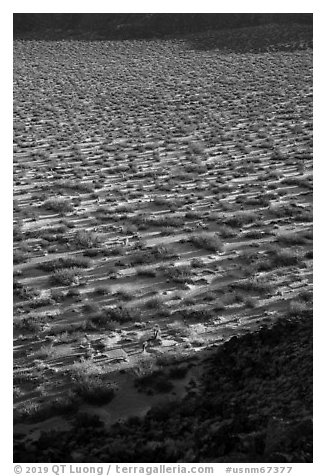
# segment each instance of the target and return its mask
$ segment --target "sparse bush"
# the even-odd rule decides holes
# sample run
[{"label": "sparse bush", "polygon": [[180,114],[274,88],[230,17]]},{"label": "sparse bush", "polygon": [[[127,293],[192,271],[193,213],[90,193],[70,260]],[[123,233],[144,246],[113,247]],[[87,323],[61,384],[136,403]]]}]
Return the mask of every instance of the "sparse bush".
[{"label": "sparse bush", "polygon": [[39,320],[32,316],[28,317],[26,317],[22,319],[16,318],[14,318],[14,324],[13,322],[14,328],[15,330],[29,333],[36,334],[42,331],[44,326],[44,324]]},{"label": "sparse bush", "polygon": [[178,283],[186,283],[191,282],[192,269],[191,266],[187,265],[183,265],[181,266],[173,266],[166,269],[167,276],[175,282]]},{"label": "sparse bush", "polygon": [[305,237],[300,234],[296,233],[282,233],[277,236],[277,242],[281,244],[286,246],[297,245],[301,245],[306,243],[306,241]]},{"label": "sparse bush", "polygon": [[43,204],[46,209],[58,213],[62,213],[62,214],[71,212],[75,209],[72,203],[66,199],[62,198],[48,198]]},{"label": "sparse bush", "polygon": [[29,253],[19,250],[15,250],[13,253],[13,262],[14,264],[18,264],[23,263],[27,261],[29,257]]},{"label": "sparse bush", "polygon": [[86,268],[90,266],[90,260],[82,256],[67,256],[69,257],[59,258],[51,261],[47,261],[40,263],[39,268],[43,270],[43,271],[52,272],[56,270],[68,268]]},{"label": "sparse bush", "polygon": [[146,301],[146,308],[151,309],[159,309],[162,307],[163,303],[163,301],[161,297],[154,297]]},{"label": "sparse bush", "polygon": [[90,404],[95,405],[103,405],[109,403],[114,397],[116,393],[117,387],[113,383],[106,382],[102,379],[98,377],[91,377],[87,376],[77,380],[74,385],[73,390],[81,399]]},{"label": "sparse bush", "polygon": [[73,268],[68,268],[66,269],[61,269],[55,270],[51,277],[50,276],[51,282],[55,285],[68,286],[74,284],[78,284],[79,272],[77,269]]},{"label": "sparse bush", "polygon": [[225,219],[224,223],[232,228],[239,228],[247,224],[252,223],[257,221],[257,216],[255,213],[245,212],[240,212],[235,214],[231,217]]},{"label": "sparse bush", "polygon": [[143,269],[139,268],[135,270],[138,276],[147,277],[155,277],[157,275],[157,271],[155,269],[149,268],[147,268]]},{"label": "sparse bush", "polygon": [[104,296],[110,294],[110,291],[108,287],[104,286],[100,286],[96,288],[95,287],[94,293],[100,295],[100,296]]},{"label": "sparse bush", "polygon": [[72,240],[77,247],[86,248],[92,248],[97,247],[99,246],[101,241],[99,236],[95,233],[87,231],[77,231]]},{"label": "sparse bush", "polygon": [[126,301],[132,300],[134,297],[133,293],[130,291],[123,289],[119,289],[121,290],[117,290],[114,295],[119,298]]},{"label": "sparse bush", "polygon": [[217,235],[212,235],[208,233],[203,232],[203,233],[191,236],[189,239],[189,241],[199,248],[203,248],[209,251],[215,252],[218,251],[222,251],[223,249],[223,244],[220,239]]},{"label": "sparse bush", "polygon": [[271,267],[280,267],[293,266],[298,265],[300,261],[297,253],[293,251],[287,250],[276,250],[271,252],[270,263]]},{"label": "sparse bush", "polygon": [[288,312],[288,316],[291,317],[303,316],[307,316],[311,313],[312,314],[311,304],[303,301],[301,300],[294,300],[290,302],[290,304]]},{"label": "sparse bush", "polygon": [[223,238],[232,238],[236,236],[237,236],[237,234],[231,227],[225,226],[221,226],[219,230],[219,235]]}]

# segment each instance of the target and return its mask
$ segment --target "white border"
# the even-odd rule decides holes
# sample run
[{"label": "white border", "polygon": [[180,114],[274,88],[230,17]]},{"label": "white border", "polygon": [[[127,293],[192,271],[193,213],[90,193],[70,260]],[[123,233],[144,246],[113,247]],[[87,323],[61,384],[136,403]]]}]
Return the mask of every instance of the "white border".
[{"label": "white border", "polygon": [[[326,236],[323,232],[325,216],[322,193],[324,186],[326,154],[322,142],[326,126],[324,96],[326,78],[323,78],[326,40],[322,37],[326,27],[323,3],[315,1],[275,1],[271,2],[245,1],[231,1],[216,3],[211,1],[203,0],[199,2],[160,0],[155,2],[142,0],[111,2],[94,0],[90,2],[75,2],[64,0],[54,2],[28,1],[12,1],[2,8],[0,17],[1,25],[1,68],[2,142],[2,167],[0,191],[1,195],[2,255],[1,283],[2,297],[2,323],[3,335],[0,350],[1,373],[2,445],[2,454],[1,463],[5,466],[3,474],[13,474],[12,465],[12,282],[12,63],[12,13],[76,13],[80,12],[91,13],[107,12],[114,13],[144,13],[195,12],[245,13],[249,12],[270,13],[314,13],[314,232],[314,251],[318,253],[318,258],[314,262],[314,414],[314,463],[308,465],[295,465],[292,474],[325,474],[324,455],[325,451],[323,439],[325,432],[325,372],[323,362],[323,354],[326,317],[323,312],[323,304],[324,252],[325,244],[321,242]],[[234,467],[245,467],[250,465],[230,464]]]}]

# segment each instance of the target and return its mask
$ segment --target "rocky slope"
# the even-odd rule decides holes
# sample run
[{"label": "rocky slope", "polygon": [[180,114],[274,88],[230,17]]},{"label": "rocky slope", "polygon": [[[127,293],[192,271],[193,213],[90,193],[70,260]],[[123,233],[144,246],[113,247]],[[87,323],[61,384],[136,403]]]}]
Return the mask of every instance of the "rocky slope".
[{"label": "rocky slope", "polygon": [[127,422],[114,424],[108,432],[96,418],[86,418],[82,413],[74,417],[74,429],[66,432],[43,432],[40,439],[32,444],[15,442],[15,462],[29,461],[38,462],[197,462],[312,462],[312,319],[309,312],[299,317],[290,319],[282,318],[271,328],[264,328],[255,333],[233,338],[216,351],[211,358],[200,385],[191,389],[181,403],[171,403],[155,407],[143,418],[132,417]]}]

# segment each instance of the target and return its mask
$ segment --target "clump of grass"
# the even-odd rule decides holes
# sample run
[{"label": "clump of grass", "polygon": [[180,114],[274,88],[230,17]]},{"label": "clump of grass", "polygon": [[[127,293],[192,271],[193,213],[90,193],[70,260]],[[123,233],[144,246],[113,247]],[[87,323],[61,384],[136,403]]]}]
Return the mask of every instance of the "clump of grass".
[{"label": "clump of grass", "polygon": [[219,237],[216,235],[212,235],[208,233],[204,232],[199,234],[194,235],[189,238],[189,241],[195,245],[196,247],[206,249],[206,250],[214,252],[223,250],[223,244]]}]

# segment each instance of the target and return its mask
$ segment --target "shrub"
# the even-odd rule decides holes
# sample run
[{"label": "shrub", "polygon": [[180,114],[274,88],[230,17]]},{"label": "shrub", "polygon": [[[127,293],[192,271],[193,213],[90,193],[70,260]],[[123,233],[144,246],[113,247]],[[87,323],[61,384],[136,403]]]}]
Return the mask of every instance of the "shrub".
[{"label": "shrub", "polygon": [[82,311],[83,309],[83,313],[88,314],[92,314],[100,312],[101,309],[99,305],[96,303],[90,302],[92,303],[87,303],[83,306]]},{"label": "shrub", "polygon": [[229,286],[234,289],[238,289],[244,291],[251,291],[266,294],[271,292],[271,285],[265,281],[255,278],[248,278],[250,279],[245,279],[231,285]]},{"label": "shrub", "polygon": [[44,326],[43,323],[36,319],[35,317],[31,316],[32,317],[27,317],[22,319],[14,318],[14,324],[13,322],[14,328],[15,330],[30,333],[36,334],[42,331]]},{"label": "shrub", "polygon": [[36,351],[32,354],[34,359],[45,359],[53,357],[55,353],[55,351],[51,343],[46,345],[42,345],[40,349]]},{"label": "shrub", "polygon": [[86,268],[90,266],[90,260],[84,257],[80,256],[70,256],[66,257],[44,262],[39,264],[39,268],[43,270],[43,271],[52,272],[56,270],[67,268]]},{"label": "shrub", "polygon": [[271,252],[271,256],[270,261],[271,267],[280,267],[293,266],[298,265],[300,261],[298,256],[296,252],[291,251],[287,250],[276,250]]},{"label": "shrub", "polygon": [[13,262],[14,264],[18,264],[26,262],[29,257],[29,254],[23,251],[17,250],[15,250],[13,254]]},{"label": "shrub", "polygon": [[124,300],[128,301],[133,299],[134,297],[133,293],[130,291],[123,289],[119,289],[121,290],[117,290],[114,295],[119,298],[123,300]]},{"label": "shrub", "polygon": [[246,224],[253,223],[251,222],[256,222],[257,219],[257,215],[253,213],[245,212],[240,212],[236,214],[235,213],[232,217],[225,219],[224,223],[232,228],[239,228]]},{"label": "shrub", "polygon": [[192,270],[191,266],[187,265],[184,265],[180,266],[173,266],[167,269],[166,270],[168,277],[172,279],[174,282],[179,283],[184,283],[191,282],[191,278]]},{"label": "shrub", "polygon": [[120,305],[115,307],[106,309],[107,314],[108,318],[109,318],[113,321],[119,322],[121,324],[126,322],[140,320],[141,315],[140,314],[140,310],[137,308],[129,308]]},{"label": "shrub", "polygon": [[80,362],[76,362],[71,365],[69,372],[70,376],[73,381],[81,381],[86,380],[90,377],[97,377],[103,374],[104,370],[99,366],[95,364],[92,360],[88,360],[84,358],[81,358]]},{"label": "shrub", "polygon": [[217,235],[211,235],[208,233],[203,232],[203,233],[191,236],[189,239],[189,241],[199,248],[203,248],[209,251],[215,252],[218,251],[222,251],[223,249],[223,245],[220,239]]},{"label": "shrub", "polygon": [[109,403],[115,396],[117,387],[114,384],[105,382],[99,377],[91,377],[87,376],[77,380],[72,390],[81,398],[86,402],[93,405],[103,405]]},{"label": "shrub", "polygon": [[48,198],[43,204],[46,209],[58,213],[67,213],[71,212],[75,209],[74,208],[72,203],[66,199],[62,198]]},{"label": "shrub", "polygon": [[99,236],[95,233],[87,231],[76,231],[78,232],[74,235],[73,240],[74,244],[78,247],[87,248],[91,248],[99,246],[101,240],[100,240]]},{"label": "shrub", "polygon": [[57,285],[68,286],[72,284],[76,284],[78,283],[79,271],[74,268],[69,268],[67,269],[61,269],[55,270],[53,274],[50,279],[53,284]]},{"label": "shrub", "polygon": [[300,316],[300,317],[309,315],[312,312],[310,303],[305,302],[300,300],[294,300],[290,302],[290,304],[288,314],[289,317],[295,317]]},{"label": "shrub", "polygon": [[163,303],[163,302],[162,298],[158,297],[154,297],[150,299],[146,302],[146,308],[151,309],[159,309],[162,307]]},{"label": "shrub", "polygon": [[296,233],[281,233],[283,234],[279,234],[277,238],[277,242],[281,244],[286,246],[297,245],[301,245],[306,243],[306,241],[305,237]]},{"label": "shrub", "polygon": [[108,287],[104,286],[100,286],[96,288],[95,287],[94,293],[102,296],[107,295],[111,292],[110,291]]},{"label": "shrub", "polygon": [[238,235],[237,234],[231,227],[226,226],[222,226],[219,230],[219,235],[223,238],[232,238]]},{"label": "shrub", "polygon": [[144,269],[138,268],[136,271],[136,272],[138,276],[149,277],[155,277],[157,275],[157,271],[154,269],[149,269],[151,268]]}]

